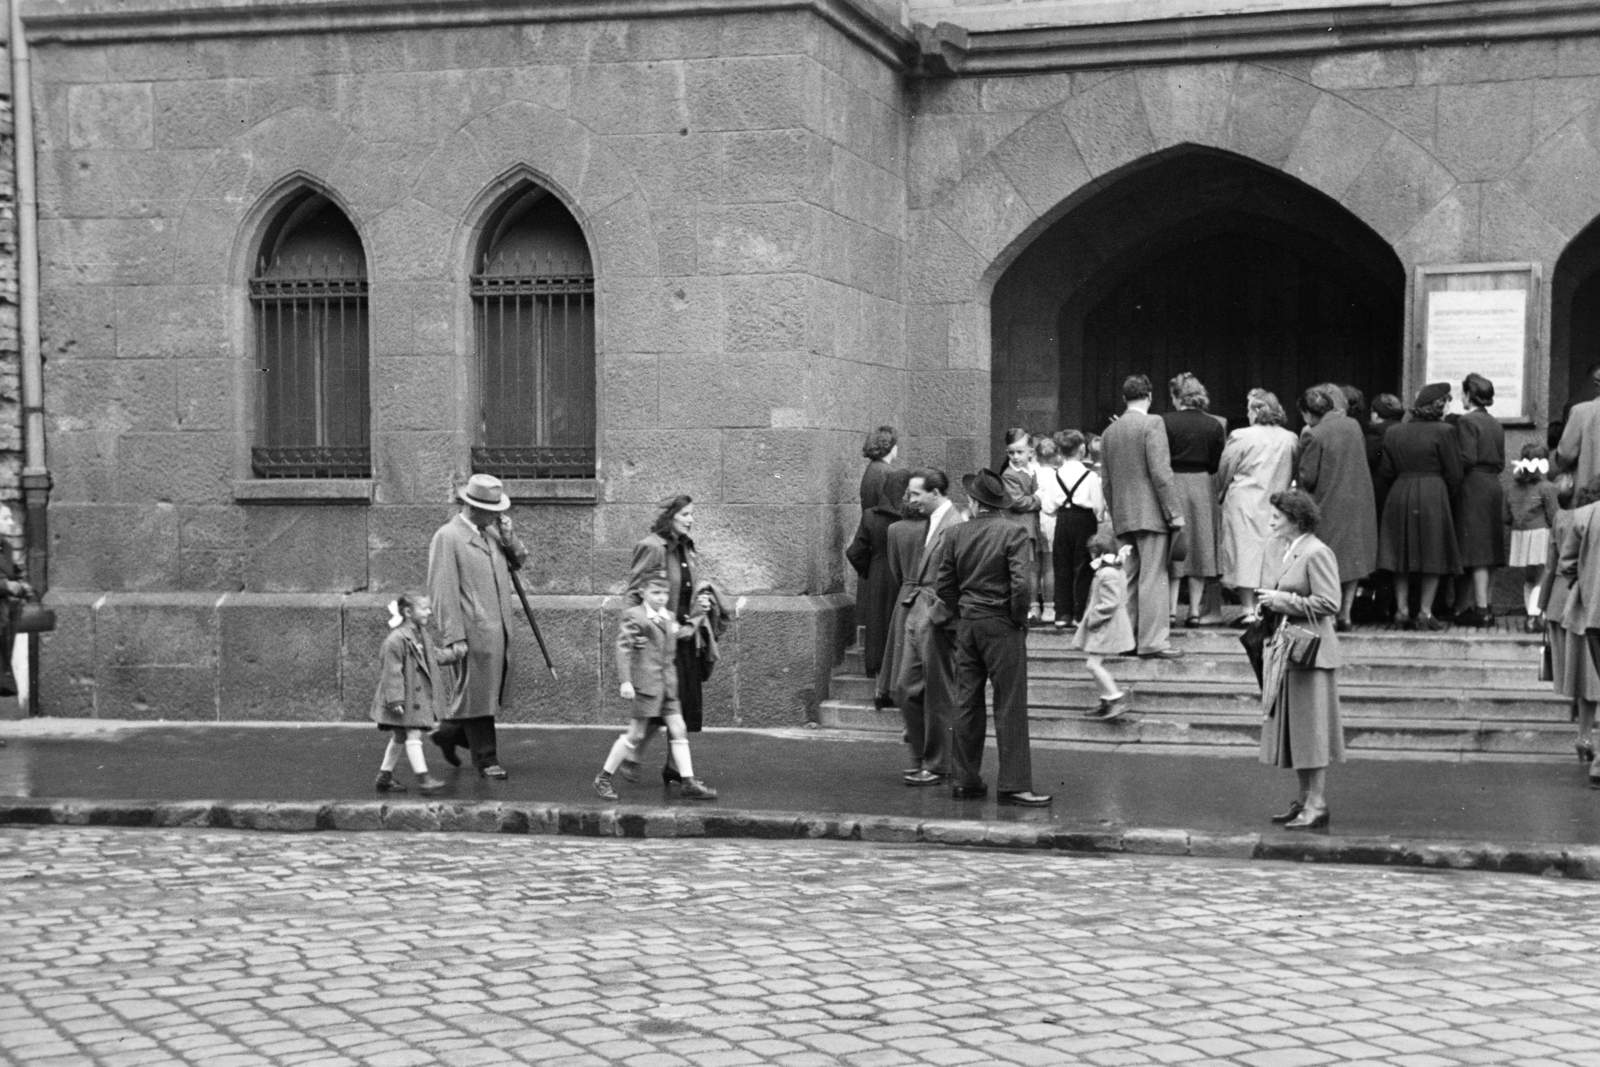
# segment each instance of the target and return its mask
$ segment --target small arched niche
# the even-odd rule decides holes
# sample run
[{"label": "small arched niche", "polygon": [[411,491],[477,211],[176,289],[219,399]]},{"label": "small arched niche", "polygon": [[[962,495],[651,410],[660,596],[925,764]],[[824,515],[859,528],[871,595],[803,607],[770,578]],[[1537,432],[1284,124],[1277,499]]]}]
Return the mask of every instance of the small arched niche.
[{"label": "small arched niche", "polygon": [[345,213],[324,194],[307,187],[290,194],[273,214],[260,243],[250,284],[257,380],[255,440],[252,449],[252,468],[256,476],[278,478],[364,478],[370,476],[368,283],[365,257],[359,234]]},{"label": "small arched niche", "polygon": [[594,478],[595,471],[596,390],[593,268],[587,240],[577,220],[559,199],[531,180],[518,183],[496,206],[482,228],[475,252],[471,278],[478,415],[472,458],[474,471],[510,478]]}]

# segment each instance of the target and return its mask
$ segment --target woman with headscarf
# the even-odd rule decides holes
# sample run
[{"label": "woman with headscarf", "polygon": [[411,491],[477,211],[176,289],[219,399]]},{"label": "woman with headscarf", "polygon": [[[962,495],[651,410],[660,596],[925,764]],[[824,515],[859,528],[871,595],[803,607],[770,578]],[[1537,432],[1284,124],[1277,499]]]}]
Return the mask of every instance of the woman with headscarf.
[{"label": "woman with headscarf", "polygon": [[1466,601],[1466,581],[1458,591],[1456,623],[1484,627],[1493,623],[1489,594],[1491,570],[1506,564],[1507,550],[1503,520],[1504,498],[1501,475],[1505,465],[1505,436],[1503,426],[1486,410],[1494,403],[1494,386],[1487,378],[1472,372],[1462,382],[1463,398],[1467,411],[1456,421],[1455,430],[1460,449],[1463,474],[1455,520],[1462,567],[1470,578],[1474,607],[1461,610]]},{"label": "woman with headscarf", "polygon": [[1172,613],[1175,617],[1181,583],[1187,579],[1190,600],[1185,627],[1200,626],[1206,580],[1221,576],[1217,540],[1218,522],[1215,480],[1226,441],[1225,423],[1209,414],[1209,396],[1203,384],[1191,373],[1182,373],[1169,380],[1169,394],[1174,410],[1163,414],[1180,513],[1183,518],[1186,549],[1183,559],[1170,565]]},{"label": "woman with headscarf", "polygon": [[[1454,428],[1442,420],[1451,395],[1448,383],[1433,383],[1420,390],[1411,409],[1412,420],[1392,427],[1384,437],[1379,468],[1379,483],[1387,499],[1380,526],[1377,568],[1392,572],[1396,603],[1395,622],[1402,627],[1432,632],[1445,626],[1433,617],[1433,604],[1441,577],[1460,573],[1460,554],[1455,532],[1452,498],[1462,483],[1460,452]],[[1421,575],[1421,601],[1414,623],[1409,613],[1410,575]]]},{"label": "woman with headscarf", "polygon": [[889,566],[889,527],[901,518],[905,491],[910,475],[905,471],[891,471],[880,487],[878,499],[874,506],[863,512],[855,536],[845,552],[847,560],[858,575],[856,606],[856,623],[864,628],[863,656],[865,673],[870,677],[877,677],[883,665],[898,588]]},{"label": "woman with headscarf", "polygon": [[1285,413],[1275,394],[1256,388],[1248,393],[1247,410],[1250,425],[1230,433],[1221,457],[1217,481],[1222,508],[1219,552],[1223,582],[1236,590],[1247,619],[1255,615],[1255,590],[1273,583],[1277,569],[1276,560],[1269,562],[1272,511],[1270,496],[1289,487],[1294,475],[1294,455],[1298,442],[1295,434],[1284,428]]},{"label": "woman with headscarf", "polygon": [[[642,603],[642,588],[652,576],[665,573],[668,586],[667,608],[678,624],[678,641],[675,659],[679,701],[687,731],[700,732],[703,722],[703,686],[717,658],[716,641],[721,635],[732,612],[714,587],[701,576],[694,542],[690,536],[695,520],[691,496],[680,494],[662,501],[649,533],[635,545],[625,597],[630,605]],[[684,780],[673,765],[670,751],[661,775],[667,784]],[[650,720],[650,734],[665,725],[662,719]]]},{"label": "woman with headscarf", "polygon": [[1314,498],[1322,515],[1319,537],[1334,553],[1343,585],[1336,626],[1341,632],[1349,629],[1358,582],[1373,572],[1378,551],[1377,524],[1374,492],[1361,425],[1347,414],[1349,395],[1338,385],[1327,383],[1306,390],[1298,403],[1307,426],[1301,437],[1297,473],[1299,486]]}]

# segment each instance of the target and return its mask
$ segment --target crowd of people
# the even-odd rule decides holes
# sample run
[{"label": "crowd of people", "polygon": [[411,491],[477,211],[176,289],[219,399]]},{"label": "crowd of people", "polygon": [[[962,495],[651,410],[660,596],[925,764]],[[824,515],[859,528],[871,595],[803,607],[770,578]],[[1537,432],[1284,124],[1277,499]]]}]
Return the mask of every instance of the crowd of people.
[{"label": "crowd of people", "polygon": [[[1407,409],[1387,393],[1367,403],[1355,387],[1330,383],[1309,387],[1296,400],[1304,428],[1295,435],[1279,398],[1258,388],[1246,397],[1247,425],[1229,432],[1197,377],[1182,373],[1167,383],[1171,410],[1156,416],[1150,379],[1132,374],[1121,386],[1125,409],[1100,436],[1071,429],[1048,435],[1008,429],[1003,463],[961,477],[966,505],[957,505],[944,470],[899,468],[897,434],[884,426],[867,435],[859,528],[845,555],[859,575],[857,611],[878,707],[900,709],[912,763],[901,775],[907,786],[947,785],[956,800],[987,796],[981,769],[992,688],[1000,802],[1043,807],[1053,798],[1033,791],[1028,715],[1026,633],[1031,625],[1070,631],[1102,696],[1093,716],[1113,721],[1129,710],[1108,662],[1113,657],[1178,658],[1170,633],[1186,597],[1185,627],[1222,625],[1222,588],[1241,608],[1235,622],[1262,686],[1261,760],[1298,773],[1299,795],[1275,821],[1295,830],[1328,825],[1325,769],[1345,756],[1336,673],[1364,589],[1369,611],[1415,631],[1491,623],[1490,579],[1495,567],[1522,567],[1529,628],[1545,630],[1549,680],[1574,701],[1579,756],[1595,768],[1593,731],[1600,686],[1600,477],[1600,399],[1574,408],[1557,448],[1528,444],[1504,487],[1505,433],[1493,415],[1494,385],[1474,373],[1461,384],[1464,412],[1450,415],[1450,385],[1426,385]],[[382,793],[406,790],[393,774],[404,755],[424,795],[444,786],[426,770],[425,738],[455,767],[464,747],[482,776],[502,780],[494,724],[514,689],[513,608],[527,551],[505,512],[511,504],[499,480],[480,473],[459,490],[460,513],[433,535],[427,591],[395,600],[371,717],[389,736],[375,787]],[[638,782],[646,746],[661,729],[669,735],[662,782],[690,800],[718,795],[694,770],[689,739],[702,723],[702,685],[713,669],[732,605],[700,568],[693,539],[693,500],[677,495],[662,502],[652,527],[635,547],[615,645],[620,697],[630,709],[629,726],[613,743],[592,783],[597,796],[615,801],[618,782]]]},{"label": "crowd of people", "polygon": [[[981,794],[975,766],[959,756],[984,718],[984,683],[993,685],[1001,799],[1036,798],[1027,779],[1026,627],[1070,630],[1102,697],[1092,716],[1112,721],[1128,711],[1108,657],[1179,658],[1169,636],[1186,601],[1183,626],[1238,625],[1262,684],[1262,760],[1298,772],[1300,795],[1277,821],[1297,830],[1328,824],[1324,773],[1345,755],[1335,672],[1342,662],[1338,638],[1362,617],[1418,631],[1494,624],[1490,578],[1500,566],[1522,570],[1528,630],[1548,632],[1554,683],[1574,699],[1580,754],[1595,768],[1593,730],[1600,679],[1579,612],[1593,609],[1600,629],[1600,554],[1592,591],[1583,587],[1582,549],[1600,553],[1600,509],[1573,515],[1590,497],[1568,493],[1570,475],[1552,480],[1550,449],[1536,442],[1525,446],[1505,487],[1505,433],[1492,413],[1494,386],[1477,373],[1460,383],[1461,412],[1451,412],[1452,386],[1427,384],[1406,408],[1390,393],[1367,400],[1355,386],[1322,382],[1295,398],[1303,429],[1296,434],[1278,397],[1258,388],[1246,396],[1247,425],[1229,432],[1201,381],[1186,372],[1168,382],[1169,412],[1153,415],[1154,385],[1142,374],[1123,382],[1124,410],[1099,437],[1073,428],[1050,434],[1008,429],[1000,468],[964,477],[968,508],[953,508],[943,470],[899,470],[894,429],[880,426],[865,441],[861,523],[846,554],[859,576],[858,619],[865,629],[864,659],[878,706],[902,709],[913,763],[903,776],[910,786],[949,783],[956,797]],[[983,591],[984,561],[953,550],[964,521],[992,515],[1017,531],[985,550],[1007,560],[1011,583]],[[1574,469],[1587,457],[1600,472],[1600,401],[1575,409],[1556,462]],[[1236,617],[1223,616],[1224,595],[1240,605]],[[1589,514],[1595,515],[1594,544],[1583,541]],[[930,498],[941,510],[938,524],[928,521]],[[1009,634],[988,624],[1006,616]]]}]

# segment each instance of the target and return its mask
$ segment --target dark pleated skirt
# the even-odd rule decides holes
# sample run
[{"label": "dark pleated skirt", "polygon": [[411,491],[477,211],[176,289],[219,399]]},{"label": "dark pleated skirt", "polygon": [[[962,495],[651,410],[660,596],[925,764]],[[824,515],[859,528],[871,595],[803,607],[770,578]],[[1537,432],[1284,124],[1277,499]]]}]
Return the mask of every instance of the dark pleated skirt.
[{"label": "dark pleated skirt", "polygon": [[1460,573],[1462,567],[1449,491],[1442,477],[1435,475],[1403,476],[1394,484],[1387,497],[1380,526],[1378,569],[1403,574],[1413,573],[1446,575]]},{"label": "dark pleated skirt", "polygon": [[1173,475],[1179,509],[1185,521],[1188,552],[1185,559],[1170,565],[1170,577],[1218,577],[1221,573],[1218,549],[1218,510],[1213,476],[1203,472],[1186,472]]},{"label": "dark pleated skirt", "polygon": [[1498,474],[1480,470],[1472,470],[1467,473],[1459,495],[1459,506],[1456,517],[1456,529],[1462,568],[1495,567],[1504,566],[1508,559],[1505,529],[1503,521],[1504,493]]}]

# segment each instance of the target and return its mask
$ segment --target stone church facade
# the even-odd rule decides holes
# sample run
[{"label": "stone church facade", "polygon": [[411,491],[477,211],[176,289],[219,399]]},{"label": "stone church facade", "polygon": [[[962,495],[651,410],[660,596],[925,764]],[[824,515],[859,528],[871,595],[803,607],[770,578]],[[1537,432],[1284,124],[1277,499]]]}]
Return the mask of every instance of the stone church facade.
[{"label": "stone church facade", "polygon": [[1512,421],[1512,444],[1542,436],[1600,351],[1600,325],[1586,300],[1600,261],[1600,15],[1561,0],[1373,6],[1236,3],[1198,14],[1162,0],[1127,5],[1137,22],[1073,1],[887,11],[866,0],[612,4],[596,19],[581,4],[252,2],[26,2],[36,112],[51,594],[61,625],[43,646],[42,709],[74,716],[333,720],[365,717],[387,599],[424,583],[427,541],[474,467],[504,473],[535,555],[526,579],[562,678],[528,686],[514,720],[611,721],[609,640],[631,550],[664,495],[692,494],[705,569],[744,603],[706,697],[709,725],[797,725],[812,716],[852,625],[843,547],[854,530],[863,433],[883,422],[900,428],[903,461],[963,473],[992,462],[1004,426],[1101,428],[1123,368],[1201,372],[1226,415],[1259,380],[1283,391],[1331,377],[1404,396],[1422,382],[1413,321],[1418,267],[1531,263],[1538,278],[1529,418]]}]

